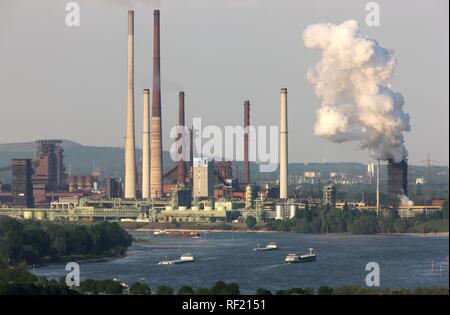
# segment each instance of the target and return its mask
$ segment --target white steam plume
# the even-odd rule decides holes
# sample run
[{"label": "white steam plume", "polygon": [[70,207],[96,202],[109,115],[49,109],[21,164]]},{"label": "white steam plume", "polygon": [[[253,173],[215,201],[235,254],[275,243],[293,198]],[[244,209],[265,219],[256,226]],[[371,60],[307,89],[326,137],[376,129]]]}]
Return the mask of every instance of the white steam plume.
[{"label": "white steam plume", "polygon": [[359,141],[361,148],[370,150],[373,158],[382,160],[393,159],[397,161],[407,157],[407,151],[405,147],[403,133],[410,130],[409,115],[403,111],[404,100],[401,94],[390,89],[390,81],[396,67],[396,60],[393,54],[392,50],[381,47],[378,42],[361,34],[357,21],[349,20],[339,25],[327,24],[317,24],[308,26],[303,33],[304,44],[308,48],[316,48],[322,50],[322,58],[315,68],[308,71],[307,79],[314,85],[316,95],[323,100],[321,106],[316,112],[317,118],[315,126],[315,134],[334,142]]},{"label": "white steam plume", "polygon": [[406,195],[399,195],[399,199],[401,207],[402,206],[414,206],[414,202],[409,199]]}]

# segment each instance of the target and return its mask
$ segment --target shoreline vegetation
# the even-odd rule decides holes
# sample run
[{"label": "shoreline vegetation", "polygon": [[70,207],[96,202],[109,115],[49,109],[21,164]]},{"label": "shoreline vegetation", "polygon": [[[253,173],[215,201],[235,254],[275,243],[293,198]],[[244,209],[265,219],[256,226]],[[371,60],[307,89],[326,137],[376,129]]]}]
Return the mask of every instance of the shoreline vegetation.
[{"label": "shoreline vegetation", "polygon": [[385,210],[381,215],[377,215],[371,211],[361,211],[357,209],[350,208],[346,205],[341,209],[319,205],[313,205],[297,210],[295,216],[290,219],[269,221],[265,223],[257,223],[256,217],[248,216],[243,223],[239,212],[231,212],[226,221],[202,222],[182,222],[178,221],[166,222],[119,222],[123,229],[141,231],[168,230],[186,230],[204,232],[275,232],[288,232],[318,234],[329,234],[333,233],[344,234],[359,234],[368,235],[372,234],[395,235],[440,235],[436,233],[447,233],[442,235],[448,235],[449,230],[448,201],[444,205],[442,211],[430,214],[421,213],[411,218],[400,218],[398,211],[394,209]]},{"label": "shoreline vegetation", "polygon": [[[231,230],[211,229],[199,229],[191,228],[193,229],[185,228],[166,228],[162,230],[180,232],[189,231],[203,233],[258,233],[296,233],[291,231],[277,231],[266,229],[235,229]],[[449,236],[449,232],[412,232],[414,233],[409,232],[399,233],[394,232],[392,233],[374,233],[373,235],[403,236]],[[133,229],[127,228],[124,230],[131,232],[152,232],[161,230],[157,228],[139,228]],[[354,235],[354,234],[343,232],[339,233],[319,233],[317,234],[344,235]],[[302,233],[305,234],[313,234],[311,233]],[[139,242],[141,241],[139,238]]]},{"label": "shoreline vegetation", "polygon": [[104,222],[86,225],[70,223],[59,223],[23,220],[18,220],[7,217],[0,217],[0,268],[19,266],[23,267],[53,263],[75,261],[89,261],[119,258],[125,256],[128,248],[132,243],[132,237],[116,223]]},{"label": "shoreline vegetation", "polygon": [[[219,295],[241,295],[240,287],[238,283],[226,283],[223,281],[216,281],[212,287],[194,288],[187,285],[182,286],[176,290],[170,286],[164,285],[157,286],[155,289],[151,289],[147,284],[140,282],[136,282],[130,285],[123,283],[116,279],[113,280],[109,279],[97,280],[89,279],[82,281],[79,286],[67,287],[64,276],[58,281],[54,279],[50,280],[45,277],[38,277],[21,268],[10,268],[0,269],[0,295],[106,295],[200,295],[208,295],[212,296]],[[418,288],[413,290],[403,289],[385,289],[353,286],[349,285],[334,288],[326,286],[322,286],[317,289],[307,288],[292,288],[273,291],[263,288],[258,288],[250,294],[242,294],[244,295],[348,295],[449,295],[449,288]]]}]

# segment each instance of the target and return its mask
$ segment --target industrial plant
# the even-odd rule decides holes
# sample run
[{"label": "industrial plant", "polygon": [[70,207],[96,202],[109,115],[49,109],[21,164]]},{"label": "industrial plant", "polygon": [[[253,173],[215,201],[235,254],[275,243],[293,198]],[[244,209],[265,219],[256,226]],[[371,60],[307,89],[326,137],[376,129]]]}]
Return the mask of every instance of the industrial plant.
[{"label": "industrial plant", "polygon": [[244,142],[243,179],[239,179],[239,164],[235,161],[218,161],[193,150],[193,133],[189,132],[190,141],[182,141],[184,129],[191,130],[185,119],[185,111],[190,107],[185,101],[185,91],[179,91],[178,126],[180,131],[176,140],[181,143],[178,149],[178,160],[164,170],[163,159],[162,127],[164,122],[162,115],[163,101],[161,97],[160,11],[155,9],[153,17],[153,89],[144,89],[141,94],[143,107],[142,150],[142,160],[138,162],[136,156],[136,146],[134,70],[134,11],[128,11],[128,86],[126,129],[124,152],[124,177],[106,177],[99,173],[87,175],[67,174],[64,164],[64,150],[61,140],[37,140],[34,159],[13,159],[10,166],[1,167],[0,171],[12,173],[11,190],[0,195],[0,214],[26,219],[81,221],[103,220],[149,222],[221,222],[242,221],[252,215],[259,224],[267,224],[276,220],[288,220],[296,216],[297,210],[313,205],[343,208],[346,204],[357,209],[373,211],[380,215],[387,209],[398,209],[400,217],[409,217],[419,213],[431,213],[442,209],[439,205],[413,205],[408,198],[408,163],[407,158],[397,161],[393,158],[387,159],[387,198],[381,199],[380,160],[369,164],[366,177],[358,179],[362,182],[376,185],[376,204],[363,201],[352,202],[337,199],[337,184],[345,184],[348,179],[335,172],[330,173],[323,185],[323,197],[315,199],[299,196],[290,187],[303,182],[313,183],[322,177],[314,172],[305,172],[301,178],[293,178],[289,170],[288,153],[288,88],[280,88],[280,103],[272,105],[280,108],[278,181],[255,182],[252,178],[249,155],[250,140],[249,133],[251,110],[250,100],[244,100],[243,113]]}]

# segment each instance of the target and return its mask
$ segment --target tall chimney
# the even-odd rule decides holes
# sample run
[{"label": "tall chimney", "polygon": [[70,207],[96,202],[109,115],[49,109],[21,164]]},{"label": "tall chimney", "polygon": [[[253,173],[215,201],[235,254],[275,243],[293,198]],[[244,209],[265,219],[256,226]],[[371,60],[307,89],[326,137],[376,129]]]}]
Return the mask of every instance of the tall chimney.
[{"label": "tall chimney", "polygon": [[127,130],[125,148],[125,192],[124,194],[125,198],[136,198],[136,175],[135,152],[135,136],[134,113],[134,11],[128,11],[128,92],[127,115]]},{"label": "tall chimney", "polygon": [[376,212],[378,216],[380,213],[381,208],[380,203],[380,188],[381,183],[380,182],[380,168],[381,166],[380,159],[377,159],[377,163],[376,178]]},{"label": "tall chimney", "polygon": [[244,184],[249,184],[250,182],[249,158],[249,137],[250,115],[250,102],[251,101],[247,100],[244,103]]},{"label": "tall chimney", "polygon": [[[185,93],[182,91],[180,91],[179,96],[179,123],[178,123],[180,130],[178,134],[178,141],[183,141],[184,141],[183,134],[185,123]],[[177,180],[178,184],[185,184],[186,172],[186,168],[184,159],[183,159],[185,147],[184,146],[184,142],[181,142],[181,144],[178,152],[179,156],[177,172]]]},{"label": "tall chimney", "polygon": [[144,89],[143,94],[143,142],[142,149],[143,147],[142,170],[142,198],[146,199],[150,198],[150,131],[149,133],[150,124],[149,91],[148,89]]},{"label": "tall chimney", "polygon": [[288,195],[287,191],[288,186],[287,182],[288,166],[288,153],[287,116],[287,89],[282,87],[281,92],[281,101],[280,124],[280,168],[279,189],[280,199],[287,199]]},{"label": "tall chimney", "polygon": [[150,192],[151,198],[161,198],[163,190],[162,181],[162,130],[161,107],[161,94],[160,71],[160,14],[159,10],[154,10],[154,27],[153,50],[153,89],[151,127],[152,134],[151,135],[151,193]]}]

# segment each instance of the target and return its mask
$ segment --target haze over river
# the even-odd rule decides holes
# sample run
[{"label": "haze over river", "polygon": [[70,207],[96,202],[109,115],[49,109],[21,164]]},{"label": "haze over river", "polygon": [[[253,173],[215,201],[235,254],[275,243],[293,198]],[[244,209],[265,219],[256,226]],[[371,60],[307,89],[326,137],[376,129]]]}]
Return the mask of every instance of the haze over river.
[{"label": "haze over river", "polygon": [[[215,281],[238,282],[242,293],[254,293],[256,289],[262,287],[273,291],[295,287],[316,288],[325,285],[333,287],[347,285],[365,286],[366,268],[367,262],[377,262],[380,267],[380,281],[381,288],[449,287],[448,261],[449,249],[449,236],[395,235],[368,235],[265,233],[226,232],[220,233],[203,233],[200,238],[155,237],[149,232],[131,232],[134,238],[148,239],[148,243],[136,242],[129,248],[127,257],[112,260],[80,263],[81,279],[108,279],[117,278],[129,284],[138,281],[145,282],[153,289],[160,285],[168,285],[176,289],[183,285],[188,285],[194,288],[212,286]],[[289,253],[304,254],[309,246],[317,251],[317,261],[312,263],[294,264],[284,264],[284,258]],[[66,274],[65,264],[50,264],[36,268],[35,274],[58,279]],[[197,260],[193,263],[174,265],[158,265],[158,262],[167,257],[177,259],[184,253],[192,253]],[[275,240],[280,250],[255,253],[252,249],[259,244],[263,245]],[[432,260],[436,267],[432,272]]]}]

